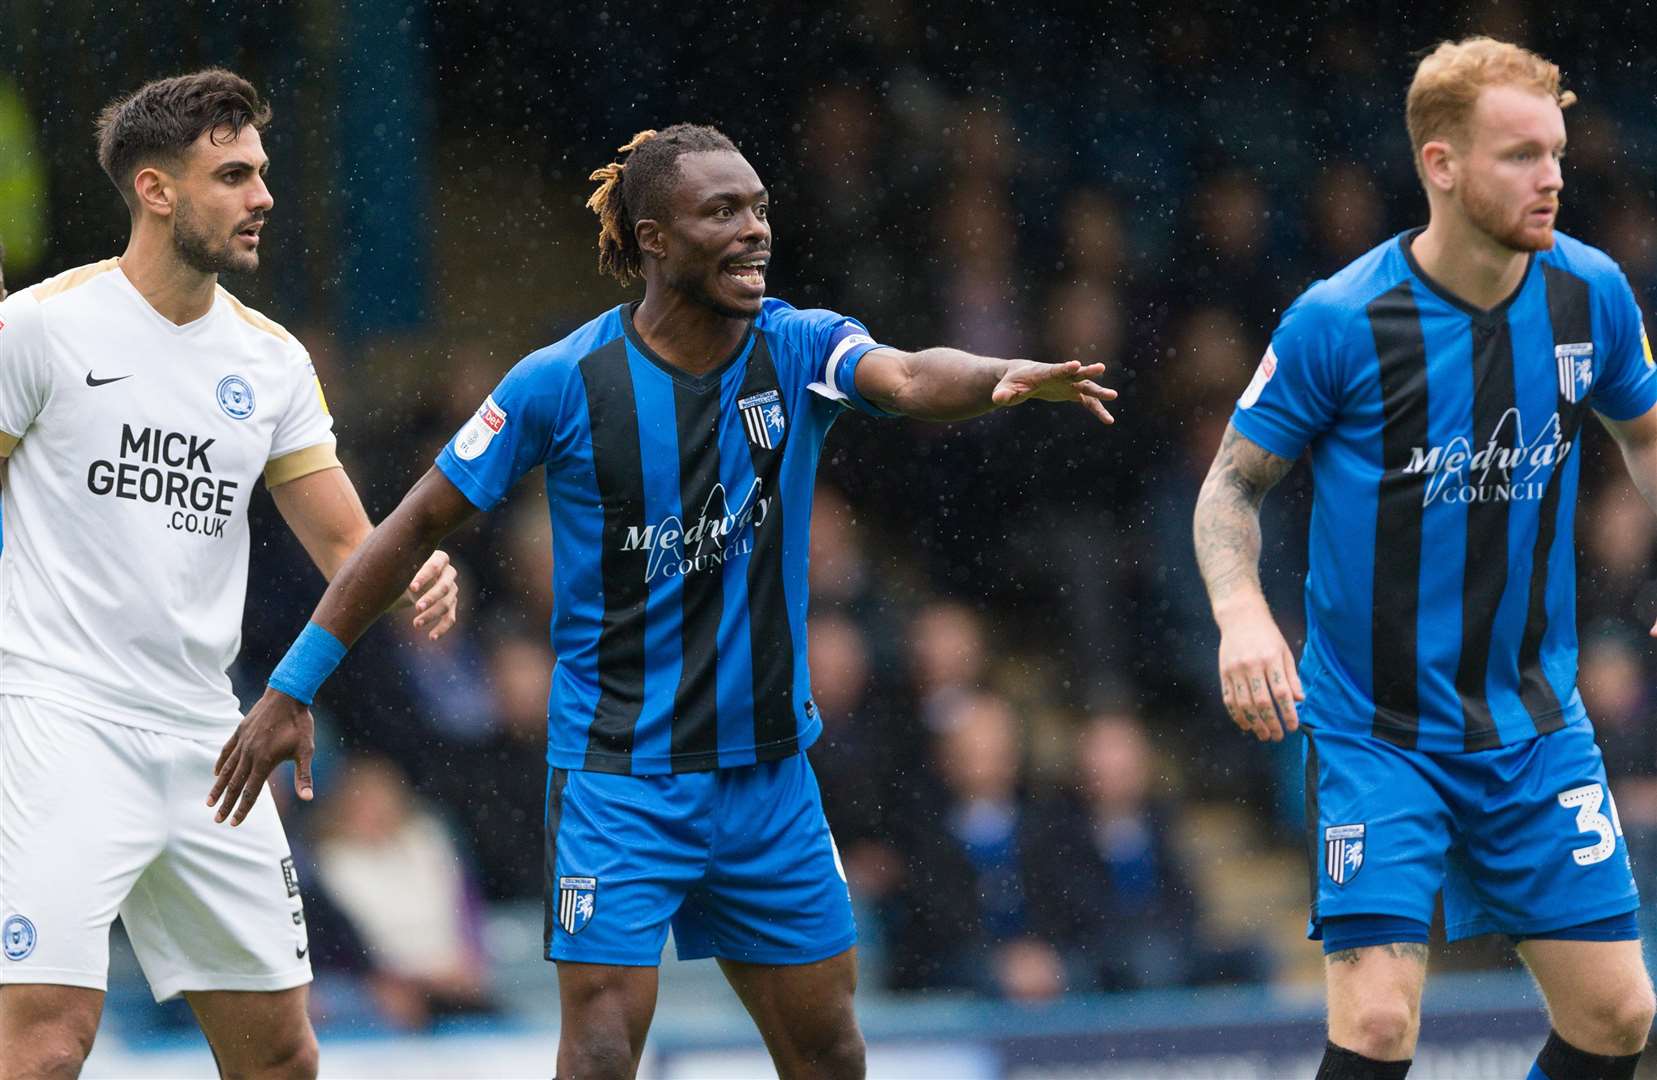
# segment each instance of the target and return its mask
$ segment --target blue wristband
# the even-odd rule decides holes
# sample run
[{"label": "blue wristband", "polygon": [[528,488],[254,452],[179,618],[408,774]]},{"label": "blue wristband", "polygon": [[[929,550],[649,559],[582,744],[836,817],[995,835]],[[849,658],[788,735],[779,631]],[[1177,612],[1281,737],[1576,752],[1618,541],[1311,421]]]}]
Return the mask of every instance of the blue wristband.
[{"label": "blue wristband", "polygon": [[332,673],[346,654],[348,648],[325,629],[314,622],[309,622],[269,678],[267,685],[309,706],[322,684]]}]

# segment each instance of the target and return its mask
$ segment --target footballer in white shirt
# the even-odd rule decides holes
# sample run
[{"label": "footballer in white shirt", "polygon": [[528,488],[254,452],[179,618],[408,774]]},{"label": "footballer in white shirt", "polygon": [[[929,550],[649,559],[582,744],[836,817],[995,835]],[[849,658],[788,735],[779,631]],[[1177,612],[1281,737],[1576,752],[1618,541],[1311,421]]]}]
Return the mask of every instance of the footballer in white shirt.
[{"label": "footballer in white shirt", "polygon": [[[124,255],[62,274],[0,301],[0,457],[5,544],[0,549],[0,1048],[0,1076],[75,1073],[92,1045],[106,987],[109,927],[119,913],[157,1000],[185,994],[225,1075],[315,1076],[318,1047],[306,1016],[309,941],[290,851],[273,805],[237,832],[218,829],[203,802],[219,747],[241,718],[225,671],[238,652],[249,561],[247,502],[261,476],[284,519],[328,579],[372,530],[355,490],[336,459],[331,417],[306,352],[282,327],[244,306],[217,283],[220,272],[256,270],[261,231],[272,204],[260,131],[271,115],[251,85],[232,73],[214,69],[153,82],[111,104],[99,118],[98,158],[129,206],[133,229]],[[455,572],[440,554],[426,562],[406,593],[416,624],[435,638],[455,624]]]}]

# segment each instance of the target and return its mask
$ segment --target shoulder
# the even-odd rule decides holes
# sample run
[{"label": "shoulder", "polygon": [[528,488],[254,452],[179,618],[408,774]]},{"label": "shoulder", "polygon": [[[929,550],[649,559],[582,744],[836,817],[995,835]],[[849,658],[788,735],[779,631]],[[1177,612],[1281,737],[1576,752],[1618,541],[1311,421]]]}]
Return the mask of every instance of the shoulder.
[{"label": "shoulder", "polygon": [[1590,285],[1621,285],[1625,280],[1622,270],[1611,256],[1602,250],[1562,233],[1555,232],[1555,247],[1539,254],[1543,265],[1572,274],[1588,281]]},{"label": "shoulder", "polygon": [[280,324],[245,304],[221,285],[216,287],[217,297],[231,317],[229,322],[241,339],[260,355],[275,355],[290,366],[302,366],[309,370],[309,356],[305,349],[293,335]]},{"label": "shoulder", "polygon": [[[28,297],[41,306],[58,302],[79,292],[84,296],[84,286],[90,285],[117,268],[119,260],[113,258],[68,270],[22,291],[19,295]],[[15,298],[8,298],[8,305]]]},{"label": "shoulder", "polygon": [[1291,312],[1337,327],[1344,327],[1364,317],[1373,302],[1408,279],[1409,271],[1400,246],[1401,237],[1395,236],[1378,245],[1326,279],[1315,282],[1292,304],[1285,317]]},{"label": "shoulder", "polygon": [[763,302],[761,311],[756,320],[756,327],[763,331],[802,333],[819,332],[846,323],[856,323],[856,321],[836,312],[827,309],[815,308],[800,309],[780,298],[768,297]]},{"label": "shoulder", "polygon": [[605,312],[558,340],[528,353],[514,366],[512,375],[519,378],[529,377],[560,383],[571,377],[585,360],[625,337],[620,306]]}]

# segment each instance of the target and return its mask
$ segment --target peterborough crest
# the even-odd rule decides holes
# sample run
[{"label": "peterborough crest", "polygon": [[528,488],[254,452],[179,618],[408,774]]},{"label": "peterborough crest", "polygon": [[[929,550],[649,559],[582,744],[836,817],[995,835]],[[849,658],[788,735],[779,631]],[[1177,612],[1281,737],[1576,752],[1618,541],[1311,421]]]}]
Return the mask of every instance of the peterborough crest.
[{"label": "peterborough crest", "polygon": [[1362,824],[1349,824],[1325,828],[1325,870],[1336,885],[1344,885],[1358,873],[1363,863],[1364,855],[1364,841],[1366,826]]},{"label": "peterborough crest", "polygon": [[568,934],[575,935],[586,927],[593,917],[596,905],[596,878],[586,877],[561,876],[558,881],[558,923]]}]

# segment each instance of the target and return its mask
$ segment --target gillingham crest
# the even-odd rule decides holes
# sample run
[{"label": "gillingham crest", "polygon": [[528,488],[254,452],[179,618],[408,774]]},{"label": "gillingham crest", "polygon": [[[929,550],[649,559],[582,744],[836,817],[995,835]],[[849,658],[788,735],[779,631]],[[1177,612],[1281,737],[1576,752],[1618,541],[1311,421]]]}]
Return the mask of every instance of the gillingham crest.
[{"label": "gillingham crest", "polygon": [[558,923],[569,935],[577,934],[589,924],[595,914],[597,878],[589,877],[561,876],[558,881]]},{"label": "gillingham crest", "polygon": [[778,390],[772,389],[739,400],[738,404],[749,443],[760,449],[774,449],[781,443],[786,427],[786,418]]},{"label": "gillingham crest", "polygon": [[1324,834],[1324,869],[1335,885],[1343,885],[1355,877],[1363,865],[1366,825],[1361,823],[1326,827]]},{"label": "gillingham crest", "polygon": [[1589,342],[1559,344],[1555,348],[1559,393],[1566,402],[1577,403],[1585,398],[1593,380],[1593,344]]}]

